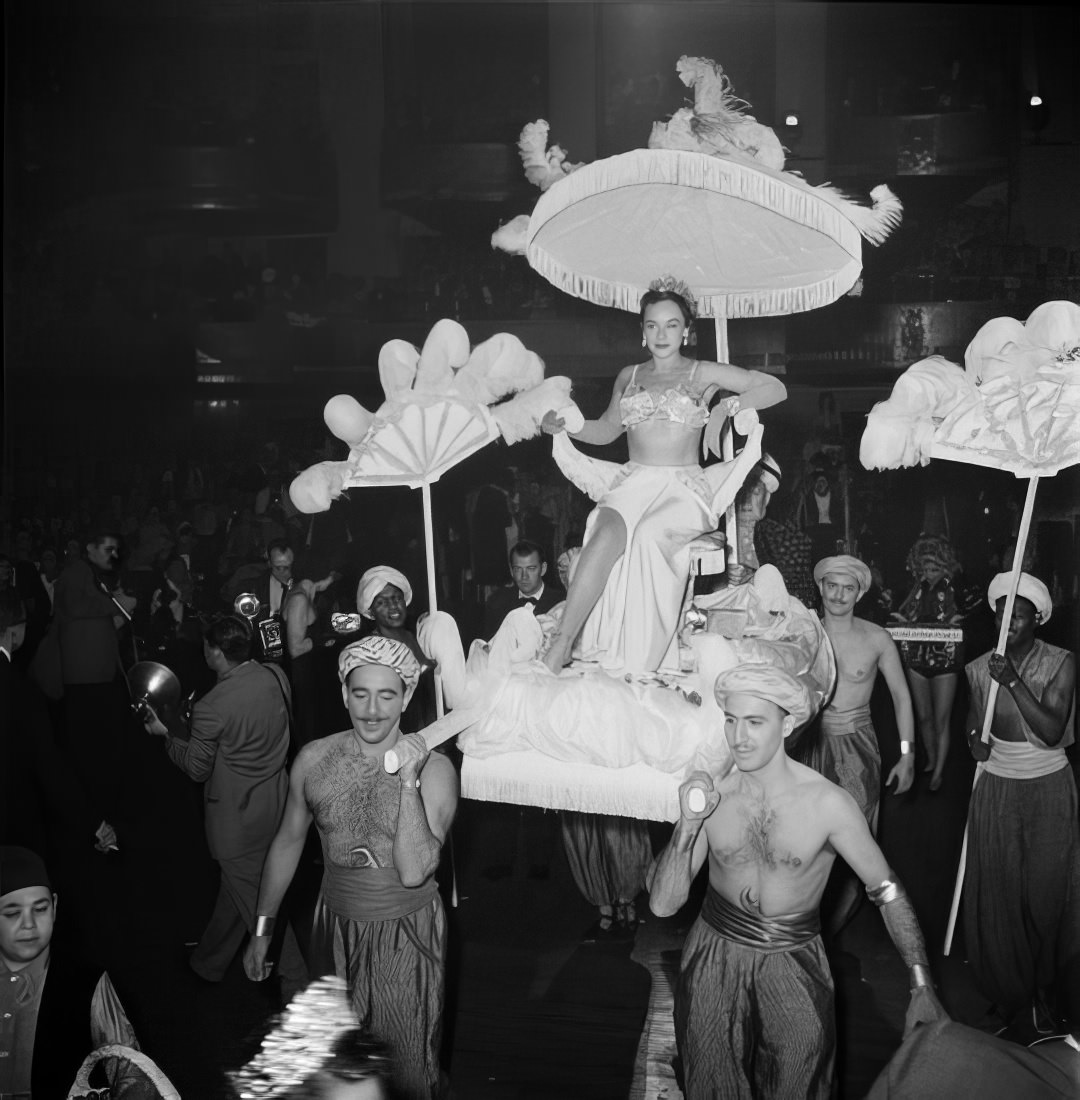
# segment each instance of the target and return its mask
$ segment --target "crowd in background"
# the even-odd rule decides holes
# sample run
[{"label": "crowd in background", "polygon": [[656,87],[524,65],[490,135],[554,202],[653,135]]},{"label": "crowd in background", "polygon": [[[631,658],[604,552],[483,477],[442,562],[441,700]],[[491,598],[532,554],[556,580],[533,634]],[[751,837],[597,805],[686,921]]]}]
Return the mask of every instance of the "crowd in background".
[{"label": "crowd in background", "polygon": [[[243,594],[263,590],[272,576],[310,599],[307,633],[316,652],[301,680],[289,637],[273,655],[255,630],[257,658],[279,661],[291,680],[295,721],[292,753],[343,725],[346,717],[337,702],[337,652],[352,639],[381,631],[361,577],[375,567],[389,567],[390,585],[407,594],[409,628],[427,606],[425,548],[415,493],[366,489],[314,518],[297,512],[288,497],[288,484],[303,462],[301,454],[267,443],[252,460],[206,463],[169,457],[113,470],[115,479],[93,494],[77,493],[77,471],[48,476],[41,496],[5,500],[0,529],[0,604],[14,595],[26,611],[25,639],[14,659],[26,672],[47,643],[60,577],[96,562],[104,535],[115,543],[116,569],[107,586],[131,619],[116,634],[121,668],[156,660],[177,674],[183,695],[199,698],[212,688],[215,674],[204,644],[214,620],[240,607]],[[748,510],[755,483],[750,479],[738,503],[740,522],[754,520],[758,565],[776,564],[792,593],[821,610],[815,561],[850,548],[865,559],[873,582],[857,604],[857,616],[884,625],[900,622],[963,626],[963,646],[900,645],[914,706],[920,767],[932,773],[930,790],[939,788],[956,709],[967,706],[962,660],[992,647],[994,615],[985,598],[985,578],[1011,562],[1013,532],[1006,528],[983,560],[964,561],[944,534],[897,530],[890,510],[845,500],[844,474],[817,453],[759,513]],[[567,498],[568,491],[525,462],[475,486],[452,483],[443,489],[435,553],[438,602],[457,617],[465,640],[481,635],[485,600],[511,577],[506,550],[524,536],[539,544],[554,576],[556,558],[580,544],[581,512]],[[67,686],[67,701],[50,705],[56,737],[49,759],[31,766],[60,776],[30,831],[21,837],[63,863],[75,829],[97,838],[100,852],[124,837],[123,755],[143,732],[127,717],[128,733],[114,737],[116,715],[129,709],[128,697],[105,698],[115,684]],[[417,729],[434,718],[432,685],[421,679],[417,700],[401,729]],[[632,900],[624,904],[630,918],[600,903],[601,927],[634,922]],[[1060,637],[1068,647],[1071,605],[1058,585]],[[100,718],[101,737],[80,725],[92,711]],[[1037,571],[1038,541],[1025,554],[1024,569]],[[51,800],[67,803],[63,821],[52,820]],[[699,590],[738,579],[699,577]],[[111,737],[116,754],[92,756]],[[274,610],[287,620],[284,595]],[[948,698],[926,683],[950,687]],[[312,704],[315,695],[334,705]]]}]

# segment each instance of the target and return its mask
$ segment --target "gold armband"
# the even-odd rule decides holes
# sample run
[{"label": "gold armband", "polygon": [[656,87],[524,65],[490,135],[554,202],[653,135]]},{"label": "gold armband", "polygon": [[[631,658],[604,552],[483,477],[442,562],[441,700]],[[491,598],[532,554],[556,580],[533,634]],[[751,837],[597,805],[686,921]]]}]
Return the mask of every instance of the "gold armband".
[{"label": "gold armband", "polygon": [[895,879],[886,879],[877,887],[866,886],[867,897],[879,908],[900,898],[907,896],[904,887]]},{"label": "gold armband", "polygon": [[254,935],[259,937],[272,936],[275,928],[276,918],[272,916],[260,915],[256,919]]},{"label": "gold armband", "polygon": [[933,988],[933,984],[928,967],[920,964],[916,964],[910,967],[909,971],[911,983],[910,989],[911,993],[920,988]]}]

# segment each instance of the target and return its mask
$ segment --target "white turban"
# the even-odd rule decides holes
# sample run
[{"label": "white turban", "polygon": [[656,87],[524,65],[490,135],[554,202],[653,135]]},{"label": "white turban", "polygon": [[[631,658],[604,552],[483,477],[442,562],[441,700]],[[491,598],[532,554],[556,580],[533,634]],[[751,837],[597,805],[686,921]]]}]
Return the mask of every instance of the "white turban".
[{"label": "white turban", "polygon": [[762,471],[762,479],[765,489],[771,494],[776,492],[779,488],[781,480],[781,469],[777,461],[766,452],[762,452],[762,456],[757,466]]},{"label": "white turban", "polygon": [[[1028,573],[1021,572],[1017,595],[1030,601],[1040,616],[1040,625],[1049,621],[1052,611],[1052,601],[1048,588],[1042,581]],[[1012,572],[998,573],[989,584],[987,596],[990,607],[995,608],[999,599],[1007,595],[1011,584]]]},{"label": "white turban", "polygon": [[357,591],[357,609],[365,618],[373,618],[371,607],[374,600],[388,584],[397,587],[403,594],[406,606],[411,603],[413,594],[412,588],[407,578],[399,571],[391,566],[379,565],[367,570],[361,577]]},{"label": "white turban", "polygon": [[351,671],[358,666],[378,665],[389,668],[400,677],[404,685],[404,699],[403,708],[407,706],[417,685],[421,671],[420,665],[411,649],[402,642],[379,635],[371,635],[345,647],[339,655],[338,672],[340,683],[345,684]]},{"label": "white turban", "polygon": [[821,559],[814,567],[813,576],[816,584],[820,587],[823,578],[829,574],[837,574],[852,577],[858,586],[858,599],[862,598],[870,588],[872,579],[869,567],[860,560],[850,555],[837,555]]},{"label": "white turban", "polygon": [[775,666],[760,664],[744,664],[721,673],[716,679],[714,690],[718,704],[724,709],[726,697],[732,694],[748,694],[772,702],[787,712],[794,718],[796,727],[803,725],[815,712],[808,689],[798,678]]}]

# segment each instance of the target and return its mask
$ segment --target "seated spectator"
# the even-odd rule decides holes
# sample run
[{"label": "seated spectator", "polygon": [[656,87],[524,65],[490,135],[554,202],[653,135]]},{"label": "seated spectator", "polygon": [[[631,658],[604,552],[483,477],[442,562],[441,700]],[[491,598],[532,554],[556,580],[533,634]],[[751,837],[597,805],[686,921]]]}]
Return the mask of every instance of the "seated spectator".
[{"label": "seated spectator", "polygon": [[536,615],[550,611],[555,605],[566,599],[566,592],[558,586],[545,581],[547,566],[543,549],[537,544],[524,540],[514,544],[509,553],[509,564],[514,583],[493,593],[486,602],[484,613],[484,637],[490,640],[498,629],[506,615],[516,607],[528,604]]}]

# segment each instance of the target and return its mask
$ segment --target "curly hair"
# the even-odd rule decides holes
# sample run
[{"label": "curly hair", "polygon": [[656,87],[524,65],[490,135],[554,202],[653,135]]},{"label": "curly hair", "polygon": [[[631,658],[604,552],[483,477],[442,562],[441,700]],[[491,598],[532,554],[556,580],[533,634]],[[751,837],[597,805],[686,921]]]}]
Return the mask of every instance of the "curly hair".
[{"label": "curly hair", "polygon": [[922,566],[925,561],[929,560],[939,565],[950,579],[960,570],[961,565],[954,548],[949,540],[943,536],[921,533],[912,546],[906,560],[906,570],[917,580],[922,579]]}]

